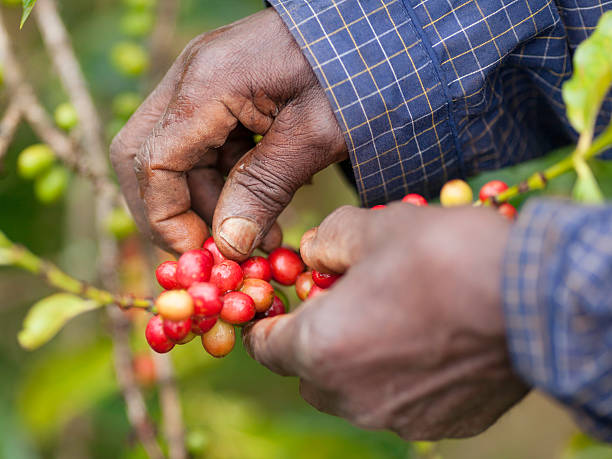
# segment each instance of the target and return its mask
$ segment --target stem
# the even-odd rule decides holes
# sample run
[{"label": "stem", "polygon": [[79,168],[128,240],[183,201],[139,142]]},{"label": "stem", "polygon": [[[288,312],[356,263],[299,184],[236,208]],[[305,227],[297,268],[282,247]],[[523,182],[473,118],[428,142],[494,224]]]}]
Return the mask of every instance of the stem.
[{"label": "stem", "polygon": [[116,305],[122,308],[142,308],[151,311],[153,310],[153,301],[148,298],[137,298],[126,295],[117,295],[90,285],[72,277],[53,264],[38,257],[26,248],[11,241],[0,231],[0,258],[8,260],[8,264],[40,276],[51,286],[63,291],[88,299],[92,300],[101,305]]}]

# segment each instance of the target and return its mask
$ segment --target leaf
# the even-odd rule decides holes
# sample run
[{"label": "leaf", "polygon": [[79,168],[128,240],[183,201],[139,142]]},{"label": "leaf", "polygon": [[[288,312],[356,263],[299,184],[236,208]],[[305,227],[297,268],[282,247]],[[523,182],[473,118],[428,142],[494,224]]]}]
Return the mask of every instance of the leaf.
[{"label": "leaf", "polygon": [[575,169],[578,175],[572,193],[573,199],[579,202],[587,204],[600,204],[604,202],[604,197],[592,171],[588,165],[583,160],[577,160],[575,163]]},{"label": "leaf", "polygon": [[20,29],[22,28],[29,16],[36,2],[36,0],[22,0],[23,11],[20,25]]},{"label": "leaf", "polygon": [[18,340],[21,346],[29,350],[35,349],[43,345],[56,335],[59,330],[72,318],[81,313],[98,308],[100,305],[94,301],[86,300],[71,294],[63,293],[57,293],[41,300],[32,306],[24,320],[23,327],[18,336]]},{"label": "leaf", "polygon": [[606,12],[600,19],[597,27],[590,37],[581,43],[576,50],[573,60],[574,67],[572,77],[563,86],[563,98],[567,108],[567,115],[573,127],[580,133],[592,130],[602,102],[608,91],[612,82],[612,12]]}]

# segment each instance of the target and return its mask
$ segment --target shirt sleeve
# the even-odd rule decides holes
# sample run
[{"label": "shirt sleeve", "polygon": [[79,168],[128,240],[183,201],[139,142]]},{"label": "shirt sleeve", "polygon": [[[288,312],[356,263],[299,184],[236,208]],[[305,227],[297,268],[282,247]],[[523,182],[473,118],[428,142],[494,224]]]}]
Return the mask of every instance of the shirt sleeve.
[{"label": "shirt sleeve", "polygon": [[515,367],[526,381],[552,395],[572,409],[583,428],[603,440],[612,441],[612,207],[585,207],[562,202],[540,200],[531,202],[523,209],[511,235],[506,253],[504,271],[504,295],[508,342]]}]

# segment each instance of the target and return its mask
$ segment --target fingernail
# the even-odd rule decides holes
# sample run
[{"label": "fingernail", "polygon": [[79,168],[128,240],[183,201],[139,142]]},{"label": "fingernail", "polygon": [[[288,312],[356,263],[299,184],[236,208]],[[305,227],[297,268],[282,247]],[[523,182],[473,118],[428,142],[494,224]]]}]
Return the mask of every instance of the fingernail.
[{"label": "fingernail", "polygon": [[259,231],[258,225],[254,221],[239,217],[232,217],[225,220],[219,229],[219,235],[228,245],[241,254],[246,255],[250,253],[252,249],[254,241]]}]

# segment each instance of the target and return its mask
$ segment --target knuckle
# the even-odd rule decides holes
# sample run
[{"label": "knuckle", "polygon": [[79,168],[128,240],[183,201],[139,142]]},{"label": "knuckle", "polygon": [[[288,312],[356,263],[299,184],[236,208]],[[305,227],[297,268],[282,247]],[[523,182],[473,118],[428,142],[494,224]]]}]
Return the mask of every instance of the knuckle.
[{"label": "knuckle", "polygon": [[272,167],[263,167],[246,161],[238,164],[234,169],[232,173],[234,183],[248,191],[255,199],[263,204],[265,208],[275,213],[281,211],[289,202],[294,193],[294,189],[283,174],[277,171]]}]

